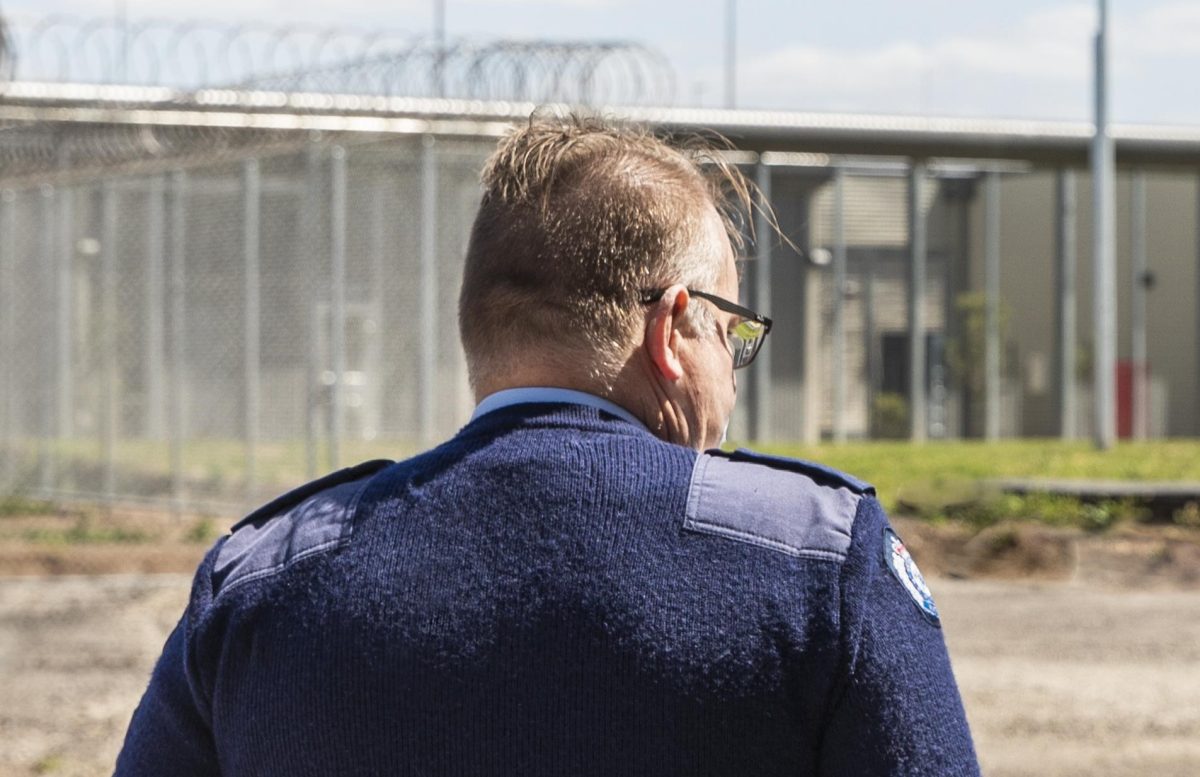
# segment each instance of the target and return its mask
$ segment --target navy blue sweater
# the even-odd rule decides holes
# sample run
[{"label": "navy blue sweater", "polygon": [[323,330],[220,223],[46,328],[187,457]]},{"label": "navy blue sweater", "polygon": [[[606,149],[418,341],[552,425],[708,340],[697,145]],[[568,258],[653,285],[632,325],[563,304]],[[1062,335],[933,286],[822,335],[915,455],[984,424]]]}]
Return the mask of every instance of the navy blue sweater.
[{"label": "navy blue sweater", "polygon": [[863,775],[872,774],[973,775],[979,771],[935,611],[869,487],[815,465],[746,455],[704,454],[662,442],[640,428],[592,407],[524,404],[485,414],[437,449],[399,464],[363,464],[285,497],[250,516],[210,551],[195,577],[190,605],[166,644],[117,762],[117,775]]}]

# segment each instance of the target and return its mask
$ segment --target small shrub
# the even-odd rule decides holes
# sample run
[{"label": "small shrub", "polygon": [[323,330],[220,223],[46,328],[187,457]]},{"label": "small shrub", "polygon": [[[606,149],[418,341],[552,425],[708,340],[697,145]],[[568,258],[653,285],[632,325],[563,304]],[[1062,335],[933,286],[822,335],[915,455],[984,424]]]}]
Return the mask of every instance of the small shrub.
[{"label": "small shrub", "polygon": [[195,520],[185,533],[184,538],[186,542],[198,544],[204,544],[213,541],[220,533],[215,520],[210,516],[201,516]]},{"label": "small shrub", "polygon": [[1190,501],[1181,508],[1175,511],[1172,517],[1172,521],[1177,525],[1190,528],[1200,528],[1200,504],[1195,501]]},{"label": "small shrub", "polygon": [[899,394],[884,392],[875,397],[872,406],[872,426],[874,435],[879,438],[900,439],[907,437],[909,433],[909,412],[907,400]]}]

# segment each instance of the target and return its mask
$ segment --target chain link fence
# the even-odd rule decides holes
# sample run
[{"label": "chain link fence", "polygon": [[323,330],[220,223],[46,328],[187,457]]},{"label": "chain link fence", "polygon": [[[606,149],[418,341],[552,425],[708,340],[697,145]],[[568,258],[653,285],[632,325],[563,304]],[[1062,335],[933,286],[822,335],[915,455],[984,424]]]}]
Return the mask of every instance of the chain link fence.
[{"label": "chain link fence", "polygon": [[478,199],[477,171],[494,142],[414,136],[343,145],[335,138],[310,141],[299,149],[147,174],[106,175],[3,189],[0,195],[0,344],[4,401],[0,411],[0,472],[5,490],[79,498],[136,498],[191,506],[253,504],[299,478],[371,456],[403,454],[453,432],[473,407],[457,337],[456,301],[466,237]]},{"label": "chain link fence", "polygon": [[[8,121],[0,134],[0,493],[153,504],[234,512],[333,468],[374,457],[400,458],[453,435],[474,407],[457,332],[456,302],[467,238],[479,197],[478,172],[507,122],[447,122],[457,132],[415,129],[403,120],[388,132],[172,125],[160,116],[156,125]],[[1084,227],[1065,206],[1088,193],[1067,171],[973,161],[916,167],[903,159],[735,152],[729,154],[769,192],[790,245],[762,225],[747,249],[744,300],[775,318],[772,340],[746,375],[730,432],[733,439],[786,442],[897,437],[948,438],[1086,434],[1090,367],[1087,299],[1067,302],[1065,268],[1080,268],[1069,288],[1089,284]],[[1186,172],[1133,170],[1120,178],[1122,308],[1129,334],[1122,405],[1130,433],[1153,436],[1191,432],[1197,368],[1194,310],[1197,187]],[[921,264],[914,262],[914,225],[920,225]]]}]

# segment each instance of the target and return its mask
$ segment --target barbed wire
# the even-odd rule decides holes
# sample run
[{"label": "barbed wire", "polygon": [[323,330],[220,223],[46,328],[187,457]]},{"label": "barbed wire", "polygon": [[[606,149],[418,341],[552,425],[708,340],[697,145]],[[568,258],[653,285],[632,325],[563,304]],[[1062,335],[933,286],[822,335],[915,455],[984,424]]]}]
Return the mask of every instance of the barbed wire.
[{"label": "barbed wire", "polygon": [[570,43],[535,41],[456,42],[442,49],[428,40],[420,40],[403,50],[370,55],[335,64],[250,79],[242,87],[286,91],[303,91],[402,96],[565,103],[587,105],[670,105],[674,95],[674,73],[662,55],[638,44],[623,42]]},{"label": "barbed wire", "polygon": [[664,56],[640,44],[628,42],[452,41],[442,46],[426,38],[403,32],[308,25],[271,26],[194,20],[95,18],[56,15],[40,17],[14,16],[9,21],[8,43],[0,51],[0,78],[6,68],[14,80],[158,86],[186,89],[222,87],[390,96],[520,100],[595,105],[671,105],[675,76]]}]

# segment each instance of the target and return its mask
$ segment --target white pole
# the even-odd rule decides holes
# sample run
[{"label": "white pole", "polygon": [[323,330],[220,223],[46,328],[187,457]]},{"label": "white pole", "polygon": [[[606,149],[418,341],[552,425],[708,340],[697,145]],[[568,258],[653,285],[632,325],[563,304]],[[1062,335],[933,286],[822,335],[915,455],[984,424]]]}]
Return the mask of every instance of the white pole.
[{"label": "white pole", "polygon": [[1092,148],[1093,197],[1094,307],[1095,349],[1094,366],[1094,442],[1097,448],[1104,450],[1111,448],[1115,440],[1114,374],[1116,351],[1116,325],[1114,200],[1113,195],[1114,153],[1107,122],[1107,28],[1108,0],[1098,0],[1099,26],[1095,41],[1095,129]]},{"label": "white pole", "polygon": [[1056,242],[1056,318],[1059,426],[1060,438],[1072,441],[1076,436],[1076,403],[1077,385],[1075,368],[1076,360],[1076,243],[1075,239],[1076,217],[1075,175],[1073,170],[1061,169],[1057,173]]},{"label": "white pole", "polygon": [[924,442],[927,437],[927,411],[926,370],[927,360],[924,313],[927,257],[927,229],[922,207],[926,168],[924,160],[913,160],[909,169],[908,184],[909,252],[908,318],[910,366],[909,385],[910,438],[911,442]]},{"label": "white pole", "polygon": [[846,388],[845,351],[846,347],[845,324],[845,293],[847,273],[847,252],[845,222],[845,169],[839,166],[833,170],[834,200],[834,287],[833,291],[834,311],[833,334],[833,438],[835,442],[846,442],[845,398]]},{"label": "white pole", "polygon": [[418,400],[420,439],[425,444],[431,443],[436,437],[436,403],[437,335],[436,323],[439,313],[437,306],[438,212],[438,193],[439,189],[436,140],[431,134],[422,138],[421,175],[421,223],[420,242],[419,309],[420,317],[418,330],[420,338],[418,346],[419,388]]},{"label": "white pole", "polygon": [[248,159],[242,164],[243,246],[244,278],[243,297],[244,312],[243,350],[244,432],[245,436],[246,502],[253,503],[257,497],[258,481],[257,464],[260,435],[261,391],[261,172],[258,159]]},{"label": "white pole", "polygon": [[984,174],[985,309],[985,440],[994,441],[1000,439],[1001,415],[1001,342],[999,318],[1000,294],[1000,178],[998,172],[992,171]]}]

